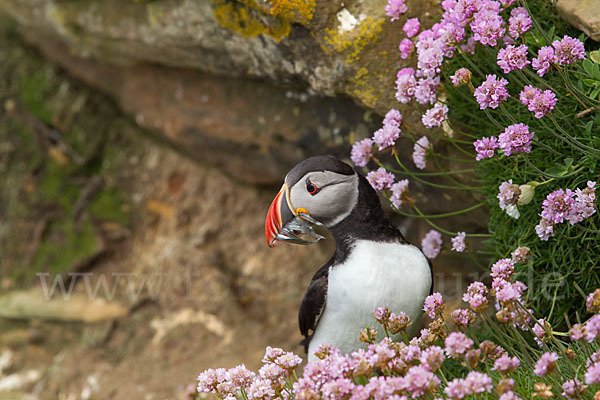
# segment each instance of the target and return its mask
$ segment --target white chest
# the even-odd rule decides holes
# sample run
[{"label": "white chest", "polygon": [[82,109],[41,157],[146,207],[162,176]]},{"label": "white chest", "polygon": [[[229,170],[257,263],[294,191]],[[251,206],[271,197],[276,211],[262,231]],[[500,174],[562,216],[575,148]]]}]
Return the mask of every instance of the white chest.
[{"label": "white chest", "polygon": [[360,330],[368,326],[377,330],[381,338],[383,331],[373,318],[373,312],[377,306],[387,306],[395,313],[404,312],[414,321],[412,327],[416,328],[421,317],[424,299],[429,293],[431,285],[431,272],[427,261],[421,251],[414,246],[395,243],[383,243],[359,240],[345,262],[330,269],[328,279],[328,290],[326,306],[310,344],[309,353],[309,360],[313,358],[312,354],[320,344],[332,344],[347,353],[361,347],[358,337]]}]

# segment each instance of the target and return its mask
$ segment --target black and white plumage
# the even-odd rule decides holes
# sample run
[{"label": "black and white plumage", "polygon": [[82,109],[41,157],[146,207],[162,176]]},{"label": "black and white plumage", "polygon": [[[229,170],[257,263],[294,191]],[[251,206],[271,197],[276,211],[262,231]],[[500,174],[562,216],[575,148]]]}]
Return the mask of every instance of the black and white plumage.
[{"label": "black and white plumage", "polygon": [[423,302],[432,289],[431,266],[420,250],[408,242],[383,211],[377,195],[365,178],[346,164],[328,156],[310,158],[301,162],[288,173],[281,191],[273,202],[268,214],[265,228],[268,244],[273,247],[281,243],[276,237],[282,228],[300,212],[304,212],[327,227],[335,238],[336,250],[331,259],[315,273],[302,301],[299,314],[299,325],[310,360],[314,358],[313,352],[321,344],[332,344],[346,354],[363,346],[358,339],[359,331],[368,326],[380,331],[373,317],[374,308],[387,305],[394,312],[404,311],[413,321],[412,330],[417,329],[422,313]]}]

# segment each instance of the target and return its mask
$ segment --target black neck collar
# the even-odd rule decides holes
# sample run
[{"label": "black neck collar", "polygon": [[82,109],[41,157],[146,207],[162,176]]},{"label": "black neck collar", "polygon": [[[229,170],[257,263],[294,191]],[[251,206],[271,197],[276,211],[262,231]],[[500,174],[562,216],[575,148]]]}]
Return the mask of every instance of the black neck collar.
[{"label": "black neck collar", "polygon": [[375,191],[361,174],[358,174],[359,180],[359,192],[357,204],[348,217],[329,229],[330,230],[336,243],[335,264],[341,263],[347,258],[351,251],[354,244],[357,240],[366,240],[380,242],[387,242],[408,243],[402,234],[385,213],[382,208],[378,197]]}]

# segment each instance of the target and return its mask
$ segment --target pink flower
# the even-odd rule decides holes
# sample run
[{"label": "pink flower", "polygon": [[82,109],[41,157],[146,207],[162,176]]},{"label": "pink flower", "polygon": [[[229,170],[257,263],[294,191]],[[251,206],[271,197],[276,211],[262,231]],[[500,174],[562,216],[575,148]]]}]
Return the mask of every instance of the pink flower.
[{"label": "pink flower", "polygon": [[[509,304],[515,301],[521,301],[521,297],[523,292],[527,287],[523,283],[518,281],[514,282],[514,283],[502,280],[501,285],[495,290],[498,301],[504,305]],[[498,283],[498,277],[493,281]]]},{"label": "pink flower", "polygon": [[569,215],[575,202],[575,193],[568,189],[564,190],[559,188],[558,190],[551,192],[542,203],[542,208],[541,217],[556,224],[557,223],[562,223]]},{"label": "pink flower", "polygon": [[508,29],[510,36],[516,39],[522,35],[530,29],[532,25],[532,21],[529,15],[526,10],[522,7],[515,7],[511,12],[511,16],[509,19],[509,29]]},{"label": "pink flower", "polygon": [[467,302],[473,311],[477,312],[481,311],[487,307],[488,302],[487,298],[488,290],[486,286],[481,282],[472,282],[468,287],[467,290],[462,296],[463,301]]},{"label": "pink flower", "polygon": [[503,69],[504,73],[508,73],[516,69],[522,70],[526,65],[530,64],[530,62],[527,58],[527,53],[528,49],[526,45],[521,45],[517,47],[512,45],[508,45],[507,47],[499,50],[497,57],[497,64]]},{"label": "pink flower", "polygon": [[505,155],[509,156],[514,153],[529,153],[531,150],[531,142],[534,136],[534,132],[529,132],[529,128],[526,124],[518,123],[506,127],[504,132],[499,134],[499,145]]},{"label": "pink flower", "polygon": [[586,372],[584,378],[585,376],[585,383],[589,385],[594,384],[600,383],[600,362],[596,362],[590,366]]},{"label": "pink flower", "polygon": [[390,109],[386,114],[383,121],[382,125],[384,126],[388,125],[393,126],[400,127],[402,122],[403,117],[399,111],[395,109]]},{"label": "pink flower", "polygon": [[510,180],[502,183],[499,187],[499,192],[497,196],[499,200],[499,207],[503,210],[507,212],[507,214],[514,218],[519,218],[519,213],[517,208],[517,204],[520,193],[520,190],[518,185],[512,183],[512,178]]},{"label": "pink flower", "polygon": [[400,55],[402,59],[407,59],[412,53],[414,49],[414,44],[410,39],[406,38],[404,38],[400,43],[398,48],[400,52]]},{"label": "pink flower", "polygon": [[474,14],[472,22],[470,24],[471,29],[473,32],[473,39],[485,45],[496,46],[497,40],[503,36],[505,31],[503,18],[495,11],[489,10],[483,10]]},{"label": "pink flower", "polygon": [[414,92],[415,100],[420,104],[434,104],[437,98],[436,91],[440,83],[440,77],[436,77],[434,78],[423,78],[418,80]]},{"label": "pink flower", "polygon": [[293,369],[302,363],[302,359],[294,353],[290,352],[286,352],[280,356],[273,362],[285,370],[289,370]]},{"label": "pink flower", "polygon": [[391,312],[389,308],[384,306],[380,306],[375,309],[374,314],[375,319],[380,323],[384,324],[388,322],[391,315]]},{"label": "pink flower", "polygon": [[542,347],[544,342],[546,342],[550,339],[546,331],[552,329],[548,322],[544,319],[539,319],[533,324],[532,330],[535,336],[534,339],[538,345],[538,346]]},{"label": "pink flower", "polygon": [[392,173],[388,172],[382,166],[375,171],[372,171],[367,174],[367,180],[376,191],[381,191],[385,189],[389,189],[394,181],[394,176]]},{"label": "pink flower", "polygon": [[585,323],[584,335],[586,340],[591,343],[600,335],[600,314],[596,314]]},{"label": "pink flower", "polygon": [[426,127],[431,128],[436,127],[440,127],[443,122],[447,119],[448,107],[439,103],[436,103],[433,108],[430,109],[425,112],[422,117],[422,122]]},{"label": "pink flower", "polygon": [[426,153],[430,146],[428,138],[425,136],[423,136],[414,144],[412,157],[414,163],[417,168],[422,169],[426,168]]},{"label": "pink flower", "polygon": [[491,270],[491,274],[492,278],[500,278],[506,280],[510,280],[511,277],[514,271],[514,261],[508,258],[504,258],[499,260],[493,264]]},{"label": "pink flower", "polygon": [[445,339],[445,351],[448,356],[455,358],[457,358],[462,355],[473,346],[474,342],[464,334],[461,332],[451,332]]},{"label": "pink flower", "polygon": [[498,107],[502,101],[504,101],[510,97],[506,88],[508,81],[503,78],[497,79],[497,75],[487,75],[485,80],[479,87],[475,89],[474,95],[482,110],[489,107],[494,109]]},{"label": "pink flower", "polygon": [[530,85],[526,85],[520,93],[520,100],[522,104],[528,106],[530,103],[537,95],[541,93],[541,90]]},{"label": "pink flower", "polygon": [[596,182],[588,181],[587,183],[587,187],[582,190],[577,188],[575,192],[575,200],[570,212],[566,218],[570,223],[572,225],[590,217],[595,213],[594,202],[596,198],[595,193],[595,188]]},{"label": "pink flower", "polygon": [[451,399],[459,399],[457,400],[464,399],[468,395],[467,388],[464,380],[459,378],[455,378],[446,385],[445,391],[446,395]]},{"label": "pink flower", "polygon": [[541,240],[546,241],[550,238],[548,237],[554,236],[554,223],[546,218],[542,218],[539,224],[535,226],[535,229],[536,233]]},{"label": "pink flower", "polygon": [[532,68],[537,71],[537,73],[540,77],[550,70],[553,64],[557,62],[554,50],[554,48],[550,46],[544,46],[538,50],[537,58],[532,59]]},{"label": "pink flower", "polygon": [[569,331],[570,337],[573,341],[577,341],[583,339],[584,335],[584,328],[580,323],[579,325],[578,323],[573,325]]},{"label": "pink flower", "polygon": [[351,150],[351,155],[350,157],[354,164],[360,167],[365,167],[372,156],[372,151],[373,141],[368,138],[354,143]]},{"label": "pink flower", "polygon": [[556,362],[558,359],[558,355],[555,353],[545,352],[535,364],[534,373],[536,375],[542,377],[546,376],[548,373],[553,371],[556,367]]},{"label": "pink flower", "polygon": [[583,43],[579,40],[565,35],[561,41],[556,40],[551,44],[555,49],[555,53],[556,59],[559,64],[564,65],[572,64],[580,60],[585,59],[586,54]]},{"label": "pink flower", "polygon": [[390,197],[390,201],[395,208],[400,208],[408,199],[408,189],[409,181],[406,179],[397,182],[392,185],[391,188],[392,193]]},{"label": "pink flower", "polygon": [[404,68],[399,70],[397,74],[396,85],[396,92],[395,96],[398,101],[405,104],[412,100],[415,95],[417,84],[415,76],[414,69],[410,68]]},{"label": "pink flower", "polygon": [[[424,304],[424,311],[428,314],[430,318],[434,319],[437,315],[441,313],[442,309],[443,303],[442,295],[440,293],[436,292],[426,298]],[[437,232],[435,231],[429,231],[432,232]]]},{"label": "pink flower", "polygon": [[474,142],[474,146],[477,153],[476,160],[479,161],[487,158],[491,158],[495,155],[495,151],[498,147],[498,141],[496,137],[492,136],[493,137],[482,137],[481,139]]},{"label": "pink flower", "polygon": [[534,112],[534,116],[539,119],[544,116],[553,109],[557,102],[556,95],[550,90],[541,91],[538,88],[539,92],[528,102],[528,110]]},{"label": "pink flower", "polygon": [[494,362],[493,370],[500,372],[504,375],[515,371],[519,367],[520,363],[519,359],[516,357],[511,357],[506,354],[505,353]]},{"label": "pink flower", "polygon": [[463,327],[470,326],[473,322],[475,317],[474,312],[468,309],[455,309],[451,314],[453,322],[456,326]]},{"label": "pink flower", "polygon": [[492,388],[492,380],[487,374],[480,372],[474,371],[470,371],[465,378],[465,382],[468,388],[468,392],[471,394],[480,394],[486,392],[490,392]]},{"label": "pink flower", "polygon": [[460,68],[455,71],[455,74],[450,77],[453,84],[456,87],[460,86],[464,84],[468,84],[471,80],[472,74],[470,70],[466,68]]},{"label": "pink flower", "polygon": [[409,392],[412,398],[416,398],[422,396],[427,392],[433,392],[439,386],[440,382],[438,377],[430,371],[422,366],[414,366],[410,368],[405,376],[402,387]]},{"label": "pink flower", "polygon": [[432,78],[439,73],[444,57],[444,43],[439,39],[429,39],[425,41],[419,40],[416,45],[417,49],[417,66],[421,75],[427,78]]},{"label": "pink flower", "polygon": [[562,396],[571,399],[576,399],[581,398],[585,393],[587,386],[581,382],[575,377],[575,378],[565,381],[562,386],[563,390]]},{"label": "pink flower", "polygon": [[423,239],[421,243],[421,247],[423,252],[425,256],[431,259],[435,258],[439,253],[441,249],[442,243],[442,236],[438,231],[434,230],[430,230]]},{"label": "pink flower", "polygon": [[373,138],[373,142],[378,145],[378,150],[380,151],[385,149],[389,147],[393,147],[396,141],[400,135],[400,128],[396,125],[389,124],[385,124],[383,127],[374,132]]},{"label": "pink flower", "polygon": [[404,32],[406,33],[407,37],[411,38],[415,36],[416,36],[419,31],[420,27],[420,23],[418,19],[419,18],[412,18],[407,20],[403,27]]},{"label": "pink flower", "polygon": [[405,3],[405,0],[388,0],[388,4],[385,7],[386,15],[390,17],[392,22],[400,18],[400,14],[401,15],[407,12],[408,8]]},{"label": "pink flower", "polygon": [[350,379],[346,378],[338,378],[338,379],[328,382],[323,385],[321,389],[323,396],[323,400],[336,400],[340,399],[345,398],[351,395],[356,388],[356,386]]},{"label": "pink flower", "polygon": [[420,359],[421,364],[430,371],[434,372],[440,368],[445,360],[445,356],[442,348],[434,345],[427,348],[421,352]]},{"label": "pink flower", "polygon": [[249,400],[270,399],[275,398],[275,391],[270,380],[264,379],[259,378],[259,379],[254,380],[250,387],[246,390]]},{"label": "pink flower", "polygon": [[466,248],[465,237],[466,239],[466,233],[464,232],[458,232],[456,236],[451,239],[452,246],[452,250],[458,252],[463,252]]}]

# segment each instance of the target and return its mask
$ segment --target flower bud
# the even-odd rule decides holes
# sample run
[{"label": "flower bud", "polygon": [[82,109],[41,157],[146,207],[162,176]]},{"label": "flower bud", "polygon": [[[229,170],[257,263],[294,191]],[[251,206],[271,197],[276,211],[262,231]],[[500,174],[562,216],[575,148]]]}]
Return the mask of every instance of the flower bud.
[{"label": "flower bud", "polygon": [[376,337],[377,333],[378,332],[374,330],[368,327],[360,331],[359,338],[360,342],[372,344],[370,343],[373,343]]},{"label": "flower bud", "polygon": [[534,196],[535,192],[535,188],[529,184],[519,185],[519,188],[520,192],[517,203],[519,205],[525,205],[530,203]]},{"label": "flower bud", "polygon": [[566,349],[565,352],[565,356],[570,359],[573,360],[575,360],[577,356],[575,352],[571,349]]}]

